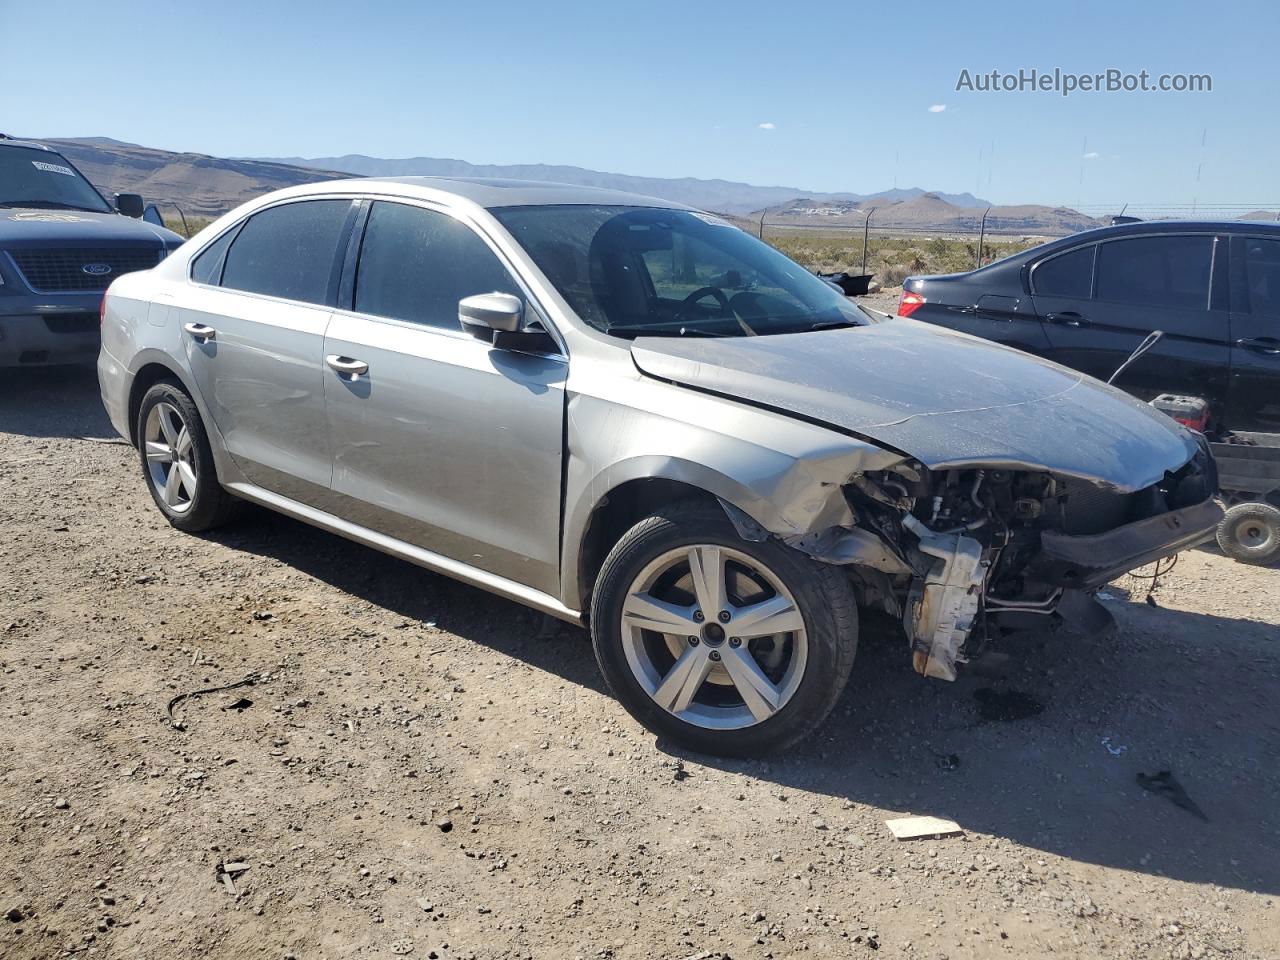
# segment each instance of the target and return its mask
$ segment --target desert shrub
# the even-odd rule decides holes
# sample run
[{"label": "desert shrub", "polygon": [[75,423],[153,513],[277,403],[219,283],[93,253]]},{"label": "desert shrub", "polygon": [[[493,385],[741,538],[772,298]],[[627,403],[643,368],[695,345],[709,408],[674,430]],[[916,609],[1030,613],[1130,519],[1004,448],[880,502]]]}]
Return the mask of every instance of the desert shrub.
[{"label": "desert shrub", "polygon": [[[964,238],[941,236],[927,237],[873,233],[868,240],[867,266],[885,286],[896,286],[905,276],[922,273],[954,273],[974,269],[977,246],[976,237]],[[766,233],[765,239],[782,252],[808,269],[823,272],[861,272],[863,255],[861,231],[791,230],[778,229]],[[1038,241],[988,237],[983,246],[983,262],[988,263],[1034,246]]]},{"label": "desert shrub", "polygon": [[876,273],[876,277],[884,287],[893,287],[900,286],[907,276],[921,271],[909,269],[906,265],[900,264],[883,265]]}]

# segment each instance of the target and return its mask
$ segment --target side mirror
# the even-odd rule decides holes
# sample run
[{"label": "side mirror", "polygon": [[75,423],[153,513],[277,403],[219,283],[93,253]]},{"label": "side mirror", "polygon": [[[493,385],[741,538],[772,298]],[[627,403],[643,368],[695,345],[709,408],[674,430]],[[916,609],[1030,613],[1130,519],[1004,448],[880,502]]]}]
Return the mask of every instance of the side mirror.
[{"label": "side mirror", "polygon": [[557,342],[543,327],[535,312],[532,320],[525,329],[521,329],[524,313],[524,304],[520,298],[509,294],[495,292],[466,297],[459,301],[459,318],[462,328],[474,337],[492,345],[496,349],[535,354],[554,353],[559,350]]},{"label": "side mirror", "polygon": [[144,215],[144,202],[140,194],[129,193],[118,193],[115,197],[117,211],[123,215],[141,220]]},{"label": "side mirror", "polygon": [[147,206],[141,218],[146,222],[163,227],[166,226],[162,215],[156,205],[152,204]]},{"label": "side mirror", "polygon": [[523,313],[523,302],[513,295],[495,292],[470,296],[460,300],[458,306],[459,318],[462,328],[479,339],[493,342],[495,333],[514,333],[519,330]]}]

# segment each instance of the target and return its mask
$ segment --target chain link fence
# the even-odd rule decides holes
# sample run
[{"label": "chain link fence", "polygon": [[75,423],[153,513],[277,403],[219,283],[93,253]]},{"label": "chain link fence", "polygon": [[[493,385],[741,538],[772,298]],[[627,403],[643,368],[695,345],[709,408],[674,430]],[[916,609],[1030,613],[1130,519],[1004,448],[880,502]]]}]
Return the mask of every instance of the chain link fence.
[{"label": "chain link fence", "polygon": [[923,273],[950,273],[970,270],[1074,232],[1119,222],[1179,219],[1212,220],[1250,219],[1280,222],[1280,203],[1126,203],[1078,204],[1041,208],[1035,213],[1008,215],[982,207],[934,224],[897,221],[892,209],[872,207],[864,211],[855,210],[824,223],[766,214],[753,218],[738,218],[739,224],[815,272],[874,276],[873,287],[896,288],[906,276]]}]

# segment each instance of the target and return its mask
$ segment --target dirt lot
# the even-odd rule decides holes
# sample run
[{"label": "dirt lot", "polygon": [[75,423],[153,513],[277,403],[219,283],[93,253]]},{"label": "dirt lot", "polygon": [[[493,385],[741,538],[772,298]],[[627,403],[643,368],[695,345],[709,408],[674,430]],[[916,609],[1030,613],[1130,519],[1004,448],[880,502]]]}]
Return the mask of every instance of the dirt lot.
[{"label": "dirt lot", "polygon": [[[548,636],[536,614],[264,511],[210,537],[187,536],[168,528],[147,498],[132,449],[111,442],[92,372],[4,371],[0,402],[0,957],[56,957],[72,951],[119,958],[534,958],[1035,957],[1280,957],[1280,570],[1249,569],[1202,550],[1185,555],[1148,604],[1111,590],[1118,631],[1104,639],[1035,635],[1004,643],[1005,671],[943,684],[912,675],[903,641],[879,624],[867,624],[852,683],[822,734],[797,753],[764,764],[685,755],[640,729],[604,693],[584,633],[566,628]],[[895,842],[882,821],[909,812],[958,820],[963,837]],[[981,719],[976,691],[1025,693],[1043,712],[1006,723]],[[1170,769],[1208,821],[1139,786],[1135,775]],[[167,725],[165,703],[181,692],[232,683],[252,673],[257,684],[180,702],[181,731]],[[233,892],[219,875],[231,863]]]}]

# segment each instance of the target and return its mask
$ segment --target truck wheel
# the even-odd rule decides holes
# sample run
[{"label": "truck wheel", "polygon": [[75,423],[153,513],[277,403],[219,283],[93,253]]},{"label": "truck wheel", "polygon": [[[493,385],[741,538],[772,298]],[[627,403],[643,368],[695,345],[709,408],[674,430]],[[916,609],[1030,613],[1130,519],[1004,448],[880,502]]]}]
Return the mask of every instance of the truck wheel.
[{"label": "truck wheel", "polygon": [[141,401],[135,433],[144,476],[155,503],[173,527],[188,532],[198,532],[215,528],[233,517],[242,503],[222,488],[218,480],[207,435],[194,402],[180,385],[163,379],[151,387]]},{"label": "truck wheel", "polygon": [[852,667],[857,643],[857,610],[852,592],[844,573],[773,541],[744,542],[717,504],[685,503],[668,506],[629,529],[606,558],[596,583],[591,608],[591,629],[598,663],[615,696],[636,719],[652,731],[701,753],[754,757],[795,745],[822,723],[843,690]]},{"label": "truck wheel", "polygon": [[1224,553],[1241,562],[1259,565],[1266,565],[1280,559],[1280,509],[1265,503],[1248,502],[1234,506],[1227,511],[1217,530],[1217,542]]}]

